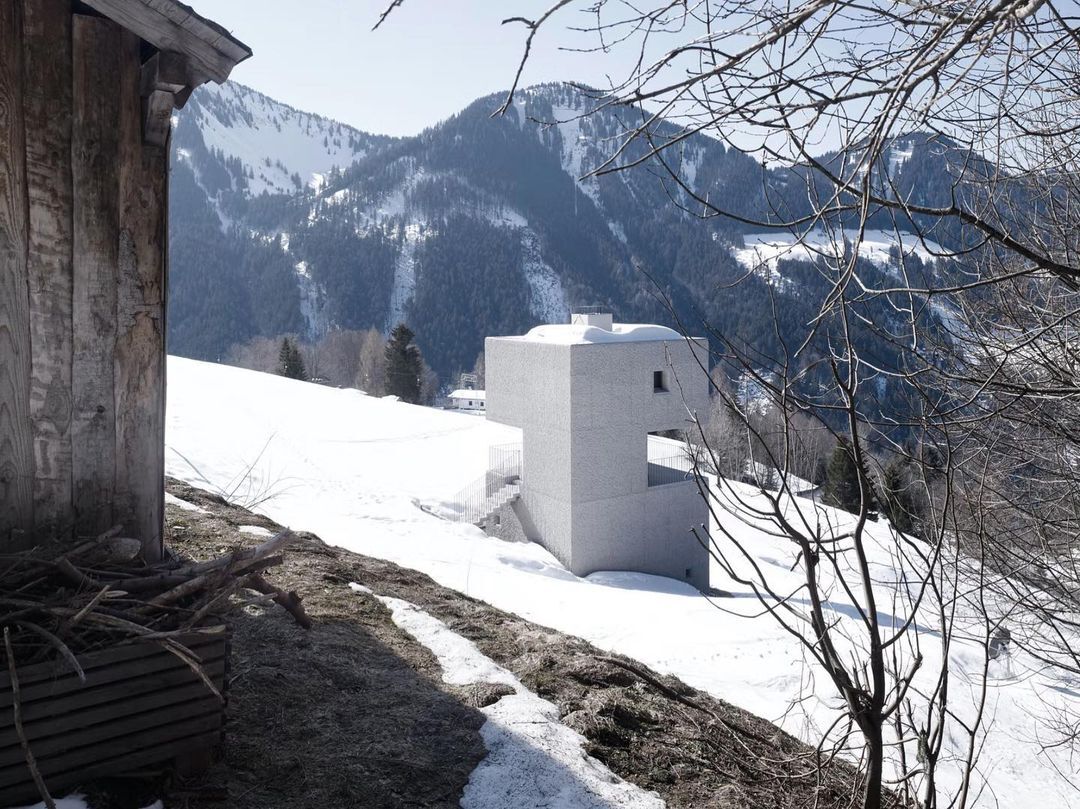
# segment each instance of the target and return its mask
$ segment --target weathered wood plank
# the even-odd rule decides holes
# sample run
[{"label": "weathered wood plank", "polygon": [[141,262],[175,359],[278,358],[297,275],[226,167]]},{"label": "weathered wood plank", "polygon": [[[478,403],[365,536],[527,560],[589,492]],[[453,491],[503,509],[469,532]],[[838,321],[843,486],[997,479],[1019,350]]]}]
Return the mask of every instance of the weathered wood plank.
[{"label": "weathered wood plank", "polygon": [[[142,3],[132,3],[127,0],[83,0],[87,4],[161,50],[183,52],[192,58],[193,80],[200,84],[209,79],[224,83],[235,64],[251,55],[249,50],[227,37],[206,21],[190,12],[178,9],[175,3],[159,4],[159,9]],[[178,22],[171,17],[177,17],[183,22]]]},{"label": "weathered wood plank", "polygon": [[33,485],[34,471],[30,416],[30,389],[31,355],[29,317],[27,208],[23,106],[21,3],[0,2],[0,548],[9,548],[29,541],[33,523]]},{"label": "weathered wood plank", "polygon": [[[172,739],[182,739],[192,736],[203,736],[220,728],[222,721],[221,710],[214,713],[173,722],[169,724],[134,733],[122,738],[113,740],[109,745],[94,745],[69,751],[59,756],[37,760],[38,768],[49,784],[53,783],[50,777],[77,767],[107,760],[114,760],[114,755],[119,752],[135,753],[146,748],[169,745]],[[24,763],[0,768],[0,789],[22,782],[26,775],[26,767]],[[118,763],[126,770],[132,767],[121,759]],[[170,757],[176,753],[170,750]],[[114,767],[111,772],[118,772]]]},{"label": "weathered wood plank", "polygon": [[[78,786],[82,782],[111,775],[135,772],[146,766],[170,762],[180,755],[188,752],[213,748],[221,744],[221,727],[216,727],[206,731],[152,746],[145,746],[133,751],[125,751],[120,754],[61,771],[46,773],[46,781],[53,794],[63,794],[65,789]],[[0,805],[33,803],[39,799],[36,788],[23,767],[26,778],[5,787],[0,787]],[[102,757],[109,755],[112,751],[107,748],[102,751]]]},{"label": "weathered wood plank", "polygon": [[[222,702],[201,683],[196,683],[156,691],[136,698],[142,710],[132,710],[128,703],[107,705],[97,709],[67,713],[23,728],[37,758],[43,759],[77,747],[105,742],[135,731],[146,730],[191,716],[222,712]],[[25,761],[25,754],[15,733],[13,729],[2,734],[6,746],[0,748],[0,768]]]},{"label": "weathered wood plank", "polygon": [[74,497],[77,529],[83,534],[106,530],[111,524],[116,471],[115,431],[114,352],[116,336],[117,272],[119,237],[118,193],[120,68],[121,29],[107,19],[76,14],[73,18],[73,144],[72,148],[73,204],[73,420],[72,425]]},{"label": "weathered wood plank", "polygon": [[71,140],[72,129],[71,0],[22,0],[27,172],[29,207],[29,283],[31,364],[30,417],[32,422],[35,468],[34,493],[34,531],[37,536],[61,535],[72,528],[71,378],[72,370],[72,229]]},{"label": "weathered wood plank", "polygon": [[[124,699],[121,705],[106,703],[96,706],[88,706],[77,711],[70,711],[58,716],[47,716],[35,722],[24,722],[24,731],[29,738],[45,738],[64,733],[74,728],[83,728],[111,721],[119,715],[130,715],[169,705],[194,702],[209,699],[220,705],[220,700],[189,670],[190,679],[171,688],[156,690]],[[0,756],[4,756],[9,749],[20,747],[20,742],[12,727],[4,727],[0,732]],[[219,692],[224,682],[223,665],[217,675],[209,674]]]},{"label": "weathered wood plank", "polygon": [[150,146],[164,147],[171,128],[171,118],[174,107],[174,95],[167,91],[156,90],[150,93],[144,101],[143,138]]},{"label": "weathered wood plank", "polygon": [[[104,704],[117,704],[118,710],[131,698],[197,681],[192,669],[172,655],[167,655],[171,660],[159,655],[142,661],[142,667],[129,665],[111,681],[104,684],[74,689],[53,697],[28,702],[25,706],[25,721],[29,723],[43,718],[60,716]],[[201,663],[209,677],[215,679],[223,674],[225,666],[223,657],[209,657]]]},{"label": "weathered wood plank", "polygon": [[179,93],[191,86],[190,72],[187,58],[184,54],[168,51],[159,51],[142,65],[140,85],[140,94],[145,97],[154,91],[166,91],[172,94]]},{"label": "weathered wood plank", "polygon": [[[51,700],[70,692],[94,688],[133,676],[132,672],[142,673],[187,666],[178,657],[163,651],[158,644],[148,642],[115,647],[79,657],[87,680],[81,682],[65,663],[59,662],[56,666],[45,664],[19,667],[22,700],[25,705],[41,700]],[[227,648],[227,637],[224,632],[219,634],[179,640],[198,660],[205,662],[221,658]],[[11,704],[10,681],[6,675],[0,679],[0,716]]]},{"label": "weathered wood plank", "polygon": [[[127,667],[122,678],[101,686],[77,689],[51,699],[39,700],[25,706],[25,722],[30,722],[49,717],[61,716],[105,704],[114,704],[119,712],[128,700],[139,695],[152,693],[197,681],[192,669],[173,656],[169,655],[179,666],[159,656],[142,661],[144,668]],[[206,660],[201,664],[212,679],[216,679],[223,674],[225,666],[224,658],[219,657]]]},{"label": "weathered wood plank", "polygon": [[144,557],[154,562],[161,557],[164,514],[164,431],[165,345],[164,322],[165,293],[164,262],[167,231],[165,212],[168,167],[167,142],[170,123],[167,114],[162,124],[160,145],[144,144],[143,113],[140,95],[142,72],[139,57],[139,38],[128,32],[124,33],[120,127],[121,137],[119,257],[115,388],[117,421],[116,512],[113,519],[124,524],[127,534],[142,540]]},{"label": "weathered wood plank", "polygon": [[[38,678],[45,669],[41,664],[20,668],[20,677],[30,684],[23,694],[24,730],[30,739],[40,769],[51,791],[60,792],[90,778],[126,773],[148,765],[172,762],[177,756],[218,746],[222,739],[223,706],[184,663],[155,644],[141,643],[130,646],[114,647],[79,656],[88,674],[88,684],[68,689],[57,699],[46,698],[51,684]],[[0,707],[0,806],[36,800],[35,788],[23,760],[21,746],[10,723],[10,711]],[[220,626],[210,634],[192,633],[181,639],[204,662],[204,671],[223,694],[227,685],[228,661],[228,632]]]}]

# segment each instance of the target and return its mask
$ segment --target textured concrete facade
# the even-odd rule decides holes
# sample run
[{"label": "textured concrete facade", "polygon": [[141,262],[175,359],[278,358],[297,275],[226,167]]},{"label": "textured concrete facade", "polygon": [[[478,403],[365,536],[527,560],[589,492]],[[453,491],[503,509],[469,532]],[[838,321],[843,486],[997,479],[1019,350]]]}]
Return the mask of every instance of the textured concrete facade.
[{"label": "textured concrete facade", "polygon": [[707,521],[707,507],[693,480],[650,487],[648,475],[648,433],[689,428],[693,411],[703,412],[708,402],[705,343],[702,339],[688,342],[666,328],[614,325],[613,330],[579,325],[542,327],[523,337],[490,337],[485,345],[487,418],[523,428],[522,495],[515,509],[525,535],[545,546],[577,576],[599,570],[631,570],[685,579],[701,589],[708,585],[708,554],[689,531]]}]

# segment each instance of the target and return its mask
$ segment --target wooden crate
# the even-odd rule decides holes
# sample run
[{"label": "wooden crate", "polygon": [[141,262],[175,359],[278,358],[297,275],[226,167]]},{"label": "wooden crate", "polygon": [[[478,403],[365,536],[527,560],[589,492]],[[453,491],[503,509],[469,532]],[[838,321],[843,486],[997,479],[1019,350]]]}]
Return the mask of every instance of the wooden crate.
[{"label": "wooden crate", "polygon": [[[87,678],[83,683],[63,661],[19,668],[22,723],[38,768],[54,796],[94,778],[119,774],[172,761],[180,757],[218,747],[222,739],[224,705],[189,666],[157,644],[145,642],[105,649],[78,657]],[[39,801],[14,725],[11,682],[5,671],[0,677],[0,806]],[[205,672],[224,696],[228,662],[228,634],[223,626],[210,634],[196,634],[180,639],[201,662]]]}]

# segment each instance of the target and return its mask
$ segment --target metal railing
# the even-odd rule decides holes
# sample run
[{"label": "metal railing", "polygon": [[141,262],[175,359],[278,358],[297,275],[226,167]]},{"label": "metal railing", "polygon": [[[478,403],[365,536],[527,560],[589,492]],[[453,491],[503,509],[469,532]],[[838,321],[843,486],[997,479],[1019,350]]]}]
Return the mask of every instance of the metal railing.
[{"label": "metal railing", "polygon": [[606,314],[610,311],[609,307],[597,305],[589,305],[587,306],[579,306],[571,308],[571,314],[587,315]]},{"label": "metal railing", "polygon": [[489,469],[475,481],[458,492],[447,504],[451,519],[457,522],[478,523],[498,508],[515,497],[520,491],[520,482],[522,466],[522,450],[519,444],[493,446],[489,448]]},{"label": "metal railing", "polygon": [[648,460],[648,486],[652,487],[694,480],[694,460],[684,451],[677,454]]}]

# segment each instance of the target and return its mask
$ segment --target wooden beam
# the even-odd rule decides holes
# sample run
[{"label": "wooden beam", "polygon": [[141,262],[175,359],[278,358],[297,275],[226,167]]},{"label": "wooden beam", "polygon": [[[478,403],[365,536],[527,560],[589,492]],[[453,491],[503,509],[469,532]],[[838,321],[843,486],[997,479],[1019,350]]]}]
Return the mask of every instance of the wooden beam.
[{"label": "wooden beam", "polygon": [[121,28],[109,20],[77,14],[73,18],[73,142],[72,146],[73,206],[73,458],[74,502],[79,532],[95,533],[111,527],[115,479],[115,403],[113,358],[116,340],[117,274],[119,243],[118,179]]},{"label": "wooden beam", "polygon": [[165,147],[171,128],[171,118],[174,106],[174,95],[170,92],[162,90],[155,90],[142,100],[141,121],[141,137],[149,145],[157,147]]},{"label": "wooden beam", "polygon": [[172,0],[83,0],[87,5],[106,16],[161,50],[180,52],[190,56],[192,63],[193,79],[196,85],[211,79],[224,83],[236,64],[252,55],[250,49],[238,42],[218,27],[212,25],[185,6]]},{"label": "wooden beam", "polygon": [[33,522],[33,487],[34,469],[30,417],[30,387],[31,355],[29,322],[27,198],[23,109],[22,3],[2,2],[0,6],[0,549],[6,550],[29,541]]},{"label": "wooden beam", "polygon": [[71,127],[72,123],[71,0],[22,0],[27,174],[29,209],[29,246],[30,338],[32,354],[30,405],[35,465],[34,498],[35,533],[38,537],[61,534],[71,529],[72,515],[71,383],[72,365],[72,232]]},{"label": "wooden beam", "polygon": [[121,154],[119,181],[119,253],[116,350],[114,363],[116,410],[116,522],[125,524],[125,534],[142,540],[144,558],[154,562],[161,557],[164,514],[165,277],[166,209],[168,161],[167,144],[169,128],[167,122],[159,146],[145,143],[140,98],[139,38],[127,31],[123,36],[120,122]]},{"label": "wooden beam", "polygon": [[138,90],[142,97],[143,119],[142,129],[143,137],[148,144],[160,147],[165,145],[171,126],[171,118],[178,94],[184,94],[185,101],[192,84],[190,62],[186,55],[174,52],[157,52],[142,67]]},{"label": "wooden beam", "polygon": [[162,90],[175,94],[180,92],[191,84],[189,61],[185,55],[174,52],[159,52],[155,54],[142,66],[139,93],[145,96],[156,90]]}]

